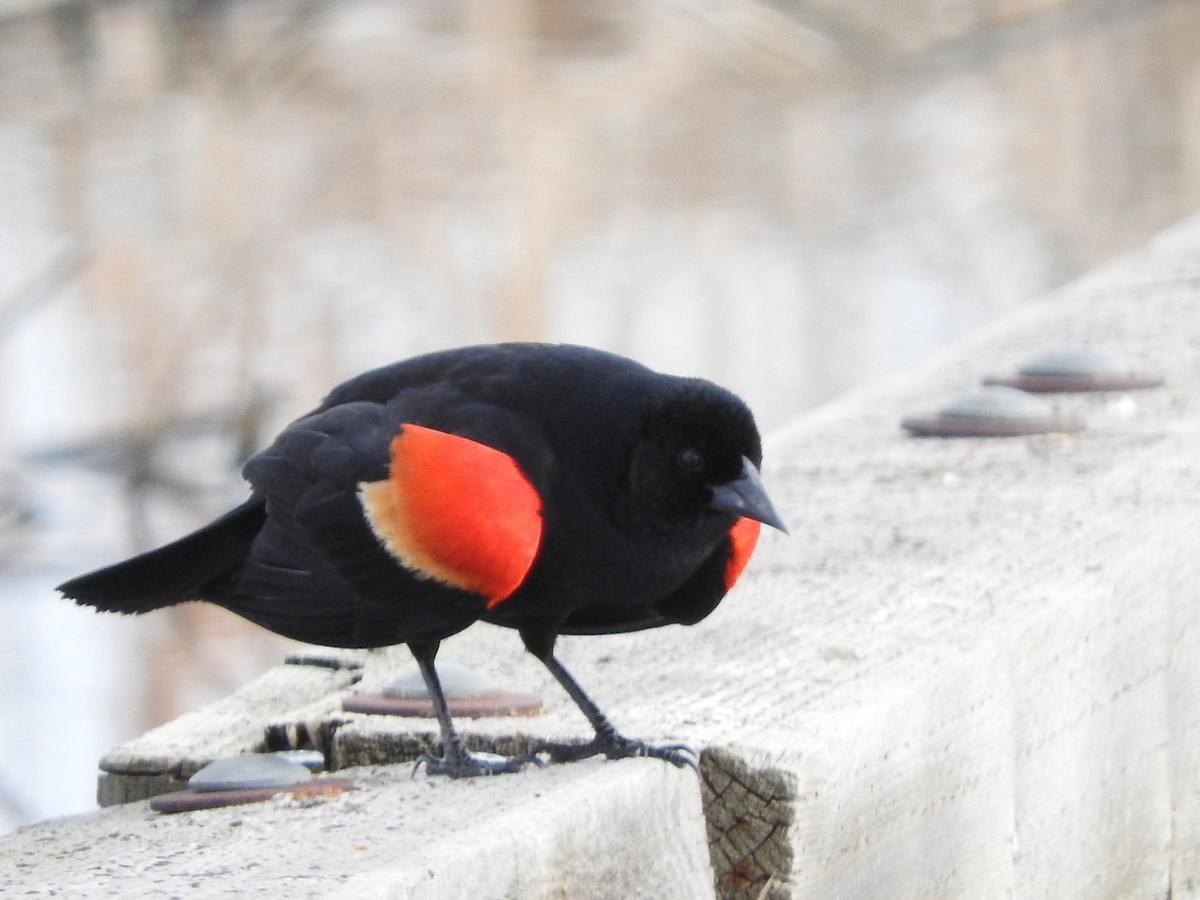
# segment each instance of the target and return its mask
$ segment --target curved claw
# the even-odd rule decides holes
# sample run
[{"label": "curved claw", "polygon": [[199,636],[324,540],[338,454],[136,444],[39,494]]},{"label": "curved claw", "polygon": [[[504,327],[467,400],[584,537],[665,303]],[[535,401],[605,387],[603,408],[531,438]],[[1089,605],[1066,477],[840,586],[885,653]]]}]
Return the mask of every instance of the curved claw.
[{"label": "curved claw", "polygon": [[645,752],[637,755],[644,755],[665,760],[680,768],[689,767],[699,774],[699,753],[686,744],[648,745],[643,744]]},{"label": "curved claw", "polygon": [[609,736],[598,736],[585,744],[561,744],[547,743],[539,749],[548,754],[551,762],[557,763],[578,761],[593,756],[602,754],[611,760],[634,757],[649,757],[663,760],[681,768],[688,766],[699,773],[699,754],[691,747],[683,743],[665,744],[653,744],[615,734]]},{"label": "curved claw", "polygon": [[423,764],[428,775],[443,775],[453,778],[461,778],[503,774],[521,771],[526,764],[544,765],[543,761],[533,754],[509,757],[488,753],[472,753],[464,751],[461,755],[452,755],[448,758],[435,757],[430,754],[423,754],[417,758],[412,774],[415,776]]}]

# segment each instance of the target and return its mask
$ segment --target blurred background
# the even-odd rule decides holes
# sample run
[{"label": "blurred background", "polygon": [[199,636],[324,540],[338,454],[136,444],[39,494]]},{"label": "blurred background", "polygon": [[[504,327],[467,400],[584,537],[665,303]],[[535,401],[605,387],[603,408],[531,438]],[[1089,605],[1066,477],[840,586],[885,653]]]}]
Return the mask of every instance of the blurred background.
[{"label": "blurred background", "polygon": [[52,587],[64,578],[182,534],[242,499],[239,462],[345,376],[429,349],[508,338],[579,342],[615,350],[667,371],[707,376],[743,394],[767,431],[827,398],[891,371],[1140,242],[1200,206],[1200,2],[1184,0],[384,0],[0,0],[0,793],[0,827],[92,807],[97,759],[114,744],[235,687],[281,659],[287,644],[216,610],[183,608],[141,620],[96,615],[59,600]]}]

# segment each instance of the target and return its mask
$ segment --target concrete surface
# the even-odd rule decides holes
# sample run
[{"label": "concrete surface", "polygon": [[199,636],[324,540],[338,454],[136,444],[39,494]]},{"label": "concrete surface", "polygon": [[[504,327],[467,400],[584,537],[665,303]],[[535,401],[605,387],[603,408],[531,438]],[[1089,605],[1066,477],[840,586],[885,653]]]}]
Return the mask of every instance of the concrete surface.
[{"label": "concrete surface", "polygon": [[336,651],[322,650],[319,659],[327,665],[313,665],[307,656],[300,656],[274,669],[225,698],[185,714],[106,754],[101,760],[97,796],[101,807],[143,799],[165,792],[184,789],[189,778],[210,760],[262,750],[264,717],[293,715],[314,702],[326,708],[361,677],[349,655],[339,656]]},{"label": "concrete surface", "polygon": [[[144,803],[127,804],[98,815],[56,820],[18,832],[3,845],[5,875],[0,873],[0,893],[25,896],[160,897],[227,895],[269,898],[343,898],[347,900],[514,897],[648,896],[688,900],[712,895],[703,825],[696,813],[700,803],[695,777],[646,759],[616,768],[593,762],[470,783],[411,776],[411,765],[347,771],[359,788],[334,800],[295,801],[284,797],[258,805],[167,815],[151,812]],[[629,844],[656,849],[630,858]]]},{"label": "concrete surface", "polygon": [[[286,803],[165,818],[136,803],[87,817],[32,826],[0,841],[0,854],[17,861],[12,890],[143,897],[174,892],[279,891],[295,896],[550,897],[699,896],[861,898],[1178,898],[1200,896],[1200,557],[1193,548],[1200,523],[1200,218],[1181,223],[1137,254],[1105,268],[904,373],[808,415],[768,440],[765,478],[792,536],[768,534],[734,594],[701,625],[621,637],[564,639],[561,657],[628,735],[686,740],[704,751],[702,779],[651,761],[588,763],[450,785],[387,764],[419,753],[435,730],[433,722],[348,714],[338,708],[345,690],[370,690],[410,663],[402,652],[362,654],[362,681],[332,671],[329,693],[236,708],[244,750],[313,744],[360,782],[360,791],[310,807]],[[911,439],[897,427],[901,417],[926,412],[1039,351],[1076,345],[1102,350],[1168,379],[1154,392],[1055,397],[1058,411],[1088,420],[1082,434],[986,440]],[[515,690],[542,692],[547,712],[538,718],[461,722],[472,744],[511,751],[542,737],[584,737],[585,722],[509,632],[478,626],[447,643],[444,658],[479,669]],[[106,759],[130,788],[201,764],[213,745],[190,727],[136,741]]]}]

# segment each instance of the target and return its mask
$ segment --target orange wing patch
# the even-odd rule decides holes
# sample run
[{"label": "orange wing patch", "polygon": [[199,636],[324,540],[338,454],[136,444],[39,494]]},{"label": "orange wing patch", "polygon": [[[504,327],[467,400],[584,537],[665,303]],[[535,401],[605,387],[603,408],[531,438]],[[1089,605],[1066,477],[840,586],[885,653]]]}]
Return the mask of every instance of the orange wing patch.
[{"label": "orange wing patch", "polygon": [[731,545],[731,554],[725,565],[724,580],[726,590],[731,589],[743,571],[756,545],[761,527],[758,521],[744,517],[737,520],[728,533]]},{"label": "orange wing patch", "polygon": [[388,480],[359,484],[359,494],[369,525],[384,546],[399,563],[416,575],[483,595],[491,609],[519,588],[536,558],[542,535],[541,497],[509,455],[476,441],[408,423],[390,445],[391,461]]}]

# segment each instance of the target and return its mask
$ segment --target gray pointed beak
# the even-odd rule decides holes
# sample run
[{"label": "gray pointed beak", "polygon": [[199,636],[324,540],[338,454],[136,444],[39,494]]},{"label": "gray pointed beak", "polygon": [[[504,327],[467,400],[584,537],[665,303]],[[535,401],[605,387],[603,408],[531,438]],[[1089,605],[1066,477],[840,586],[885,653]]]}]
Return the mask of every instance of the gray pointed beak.
[{"label": "gray pointed beak", "polygon": [[753,519],[786,533],[787,529],[768,496],[755,465],[747,458],[743,457],[743,467],[741,475],[733,481],[713,487],[708,509]]}]

